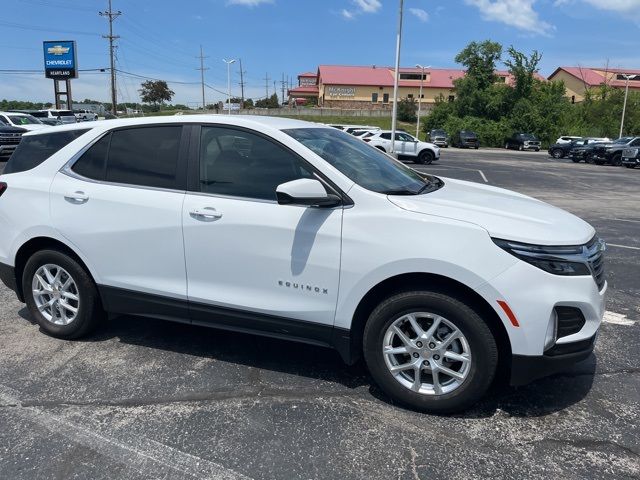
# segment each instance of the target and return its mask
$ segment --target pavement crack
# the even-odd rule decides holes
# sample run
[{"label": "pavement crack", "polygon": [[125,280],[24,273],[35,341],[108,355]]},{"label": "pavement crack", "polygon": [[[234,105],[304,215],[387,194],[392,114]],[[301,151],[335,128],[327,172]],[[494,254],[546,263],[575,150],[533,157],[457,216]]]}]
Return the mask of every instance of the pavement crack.
[{"label": "pavement crack", "polygon": [[525,443],[547,443],[573,446],[579,448],[591,449],[606,446],[610,446],[616,449],[624,452],[629,455],[640,458],[640,453],[631,448],[611,440],[601,440],[590,438],[564,439],[557,438],[545,438],[545,439],[528,442]]}]

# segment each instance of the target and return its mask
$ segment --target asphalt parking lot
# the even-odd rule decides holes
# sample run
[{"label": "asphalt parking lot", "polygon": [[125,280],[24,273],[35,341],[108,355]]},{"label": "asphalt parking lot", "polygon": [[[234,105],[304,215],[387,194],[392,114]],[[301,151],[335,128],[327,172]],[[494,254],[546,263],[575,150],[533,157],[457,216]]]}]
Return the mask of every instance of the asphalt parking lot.
[{"label": "asphalt parking lot", "polygon": [[545,153],[445,150],[437,164],[418,168],[440,176],[464,179],[517,190],[565,209],[590,221],[609,244],[607,255],[609,290],[608,311],[593,356],[564,373],[521,388],[497,386],[483,402],[462,416],[431,416],[394,406],[371,382],[363,366],[346,367],[334,351],[270,339],[132,317],[113,318],[89,339],[71,342],[52,339],[40,333],[12,292],[0,286],[0,479],[111,479],[115,478],[172,479],[485,479],[492,478],[625,479],[640,477],[640,170],[581,164],[550,159]]}]

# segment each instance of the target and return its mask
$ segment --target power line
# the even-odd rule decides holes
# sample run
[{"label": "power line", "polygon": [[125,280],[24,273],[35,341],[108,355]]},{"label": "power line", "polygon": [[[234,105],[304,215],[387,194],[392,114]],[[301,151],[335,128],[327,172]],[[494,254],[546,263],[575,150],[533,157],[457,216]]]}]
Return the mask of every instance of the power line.
[{"label": "power line", "polygon": [[114,12],[112,9],[112,0],[108,0],[108,10],[99,13],[100,16],[108,17],[109,27],[109,35],[102,35],[103,38],[107,38],[109,40],[110,58],[111,89],[112,107],[113,116],[117,114],[117,102],[116,79],[116,73],[114,57],[114,40],[120,38],[119,36],[113,34],[113,21],[123,13],[120,11]]},{"label": "power line", "polygon": [[206,108],[205,97],[205,85],[204,72],[205,70],[209,70],[209,68],[204,67],[204,59],[209,57],[207,57],[203,56],[203,52],[202,45],[200,45],[200,55],[195,58],[200,58],[200,68],[199,68],[195,70],[200,70],[201,74],[202,99],[202,106],[203,112]]}]

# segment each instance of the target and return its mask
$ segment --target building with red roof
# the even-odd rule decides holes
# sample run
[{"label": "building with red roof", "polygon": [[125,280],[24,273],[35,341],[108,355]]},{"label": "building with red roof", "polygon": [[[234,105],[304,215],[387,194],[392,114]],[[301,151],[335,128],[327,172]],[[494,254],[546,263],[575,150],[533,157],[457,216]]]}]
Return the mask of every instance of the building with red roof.
[{"label": "building with red roof", "polygon": [[[290,99],[317,99],[317,105],[324,107],[349,108],[388,109],[392,107],[394,76],[394,67],[375,66],[319,65],[317,73],[310,72],[299,75],[299,86],[289,91]],[[439,97],[452,102],[455,98],[454,80],[464,76],[466,71],[459,69],[425,69],[421,83],[422,70],[418,68],[400,68],[399,73],[399,99],[410,98],[418,99],[420,95],[420,84],[423,84],[421,101],[427,107],[434,104]],[[499,81],[512,86],[514,79],[507,71],[496,71]],[[537,76],[541,81],[545,78]]]},{"label": "building with red roof", "polygon": [[549,81],[564,81],[567,96],[574,102],[580,102],[584,100],[586,92],[591,89],[607,85],[611,87],[623,89],[628,84],[625,75],[631,76],[628,82],[629,90],[640,91],[640,70],[609,68],[597,68],[581,67],[558,67],[549,77]]}]

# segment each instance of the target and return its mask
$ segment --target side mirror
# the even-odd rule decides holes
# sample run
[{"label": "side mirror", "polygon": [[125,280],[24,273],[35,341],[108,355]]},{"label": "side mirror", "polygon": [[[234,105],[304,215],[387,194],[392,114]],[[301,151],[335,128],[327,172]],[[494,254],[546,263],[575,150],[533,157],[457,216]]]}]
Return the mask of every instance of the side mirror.
[{"label": "side mirror", "polygon": [[324,207],[333,207],[341,204],[341,198],[337,195],[328,193],[322,183],[314,179],[298,179],[279,185],[276,189],[277,200],[280,205],[294,205]]}]

